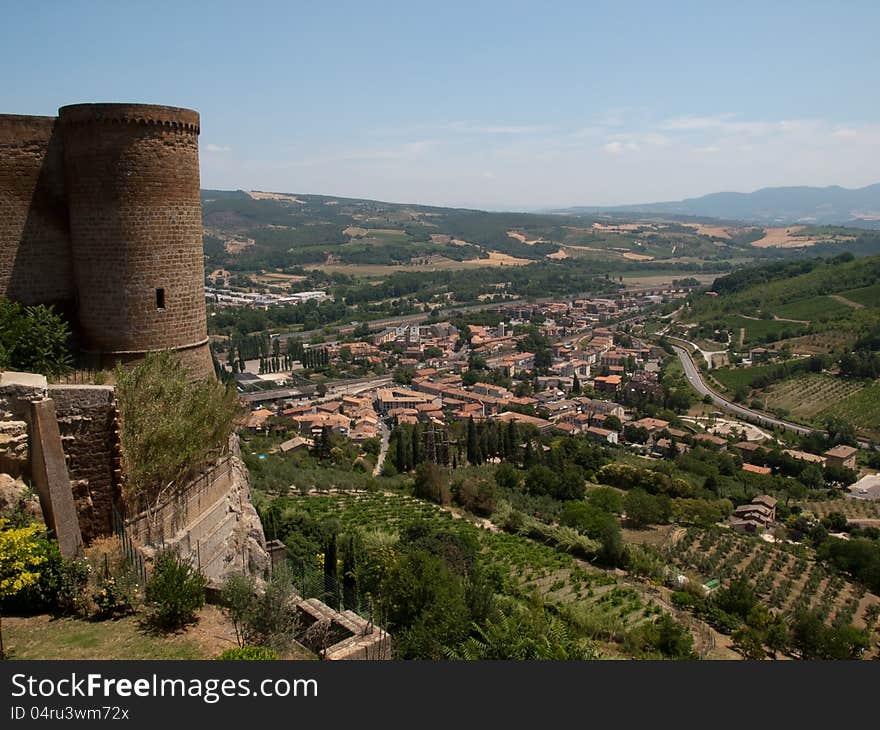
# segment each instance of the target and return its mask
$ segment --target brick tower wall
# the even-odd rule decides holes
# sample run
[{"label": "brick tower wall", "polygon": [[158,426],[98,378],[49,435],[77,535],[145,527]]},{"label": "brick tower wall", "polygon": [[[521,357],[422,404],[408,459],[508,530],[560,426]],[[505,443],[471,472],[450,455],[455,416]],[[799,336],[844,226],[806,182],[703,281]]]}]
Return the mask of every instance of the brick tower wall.
[{"label": "brick tower wall", "polygon": [[0,115],[0,295],[28,304],[49,303],[67,305],[74,299],[74,292],[61,145],[55,118],[12,115]]},{"label": "brick tower wall", "polygon": [[207,345],[198,150],[199,114],[190,110],[150,105],[86,104],[60,108],[59,116],[70,219],[70,234],[80,327],[86,349],[108,360],[137,360],[147,352],[164,349],[176,350],[194,376],[212,376],[213,370]]}]

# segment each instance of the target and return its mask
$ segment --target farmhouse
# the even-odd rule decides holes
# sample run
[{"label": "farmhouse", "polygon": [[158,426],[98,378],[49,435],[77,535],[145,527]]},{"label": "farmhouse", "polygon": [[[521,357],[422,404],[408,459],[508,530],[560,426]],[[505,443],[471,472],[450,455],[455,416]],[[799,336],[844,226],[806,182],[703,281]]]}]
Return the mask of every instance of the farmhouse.
[{"label": "farmhouse", "polygon": [[858,451],[856,448],[844,445],[838,445],[824,452],[825,462],[827,466],[856,470],[856,458]]},{"label": "farmhouse", "polygon": [[772,526],[776,519],[776,510],[777,500],[769,495],[761,495],[754,498],[751,503],[737,507],[728,522],[733,530],[740,532],[756,533]]}]

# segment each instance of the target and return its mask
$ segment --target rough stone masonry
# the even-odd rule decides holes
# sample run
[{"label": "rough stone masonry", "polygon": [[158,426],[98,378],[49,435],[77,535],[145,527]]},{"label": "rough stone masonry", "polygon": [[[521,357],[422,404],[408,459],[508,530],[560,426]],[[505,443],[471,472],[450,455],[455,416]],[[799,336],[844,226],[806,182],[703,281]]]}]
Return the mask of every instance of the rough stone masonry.
[{"label": "rough stone masonry", "polygon": [[173,107],[133,104],[80,104],[60,108],[58,118],[0,114],[0,295],[28,304],[55,304],[67,314],[95,368],[141,359],[148,352],[168,349],[176,352],[194,377],[212,377],[213,369],[207,343],[198,148],[199,116],[195,111]]}]

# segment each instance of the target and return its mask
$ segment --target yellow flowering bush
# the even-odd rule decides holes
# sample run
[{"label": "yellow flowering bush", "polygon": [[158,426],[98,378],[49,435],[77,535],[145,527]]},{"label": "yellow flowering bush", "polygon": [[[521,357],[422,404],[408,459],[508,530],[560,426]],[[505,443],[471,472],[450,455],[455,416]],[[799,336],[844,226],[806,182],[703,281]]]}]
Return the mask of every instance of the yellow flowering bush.
[{"label": "yellow flowering bush", "polygon": [[45,529],[42,525],[34,524],[19,528],[7,528],[8,520],[0,518],[0,601],[10,598],[26,588],[38,582],[40,575],[38,569],[47,559],[41,547],[39,539]]},{"label": "yellow flowering bush", "polygon": [[[0,518],[0,621],[2,621],[2,607],[6,600],[16,595],[25,589],[37,583],[40,579],[39,566],[47,560],[39,540],[44,530],[43,525],[35,524],[19,528],[7,528],[8,520]],[[7,658],[2,635],[2,622],[0,622],[0,659]]]}]

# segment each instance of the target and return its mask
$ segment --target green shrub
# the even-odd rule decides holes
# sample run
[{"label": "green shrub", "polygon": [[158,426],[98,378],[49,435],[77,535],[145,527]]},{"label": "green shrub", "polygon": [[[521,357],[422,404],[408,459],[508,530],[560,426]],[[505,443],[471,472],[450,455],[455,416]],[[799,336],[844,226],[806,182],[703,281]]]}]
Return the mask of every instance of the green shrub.
[{"label": "green shrub", "polygon": [[36,540],[36,550],[40,560],[39,579],[2,603],[3,612],[26,615],[47,612],[63,615],[81,615],[86,612],[87,602],[85,591],[88,579],[89,569],[85,561],[77,559],[67,560],[61,554],[56,541],[51,539],[43,532]]},{"label": "green shrub", "polygon": [[188,561],[169,549],[157,555],[152,576],[146,586],[146,598],[151,610],[150,619],[153,624],[161,629],[170,630],[178,629],[196,619],[195,615],[204,605],[207,580]]},{"label": "green shrub", "polygon": [[40,373],[51,376],[57,376],[69,371],[71,366],[70,333],[68,323],[50,307],[42,305],[27,307],[0,297],[0,370],[9,369]]},{"label": "green shrub", "polygon": [[97,609],[97,617],[102,619],[118,617],[128,615],[134,611],[136,587],[131,575],[123,575],[119,577],[107,576],[102,578],[92,597]]},{"label": "green shrub", "polygon": [[282,651],[292,643],[299,626],[299,617],[293,606],[294,593],[292,579],[287,570],[277,569],[260,594],[253,578],[239,574],[229,576],[224,581],[221,591],[221,600],[234,626],[237,640],[241,647],[250,645],[263,646]]},{"label": "green shrub", "polygon": [[228,649],[221,653],[217,658],[219,660],[258,661],[279,660],[279,655],[272,649],[260,646],[247,646]]}]

